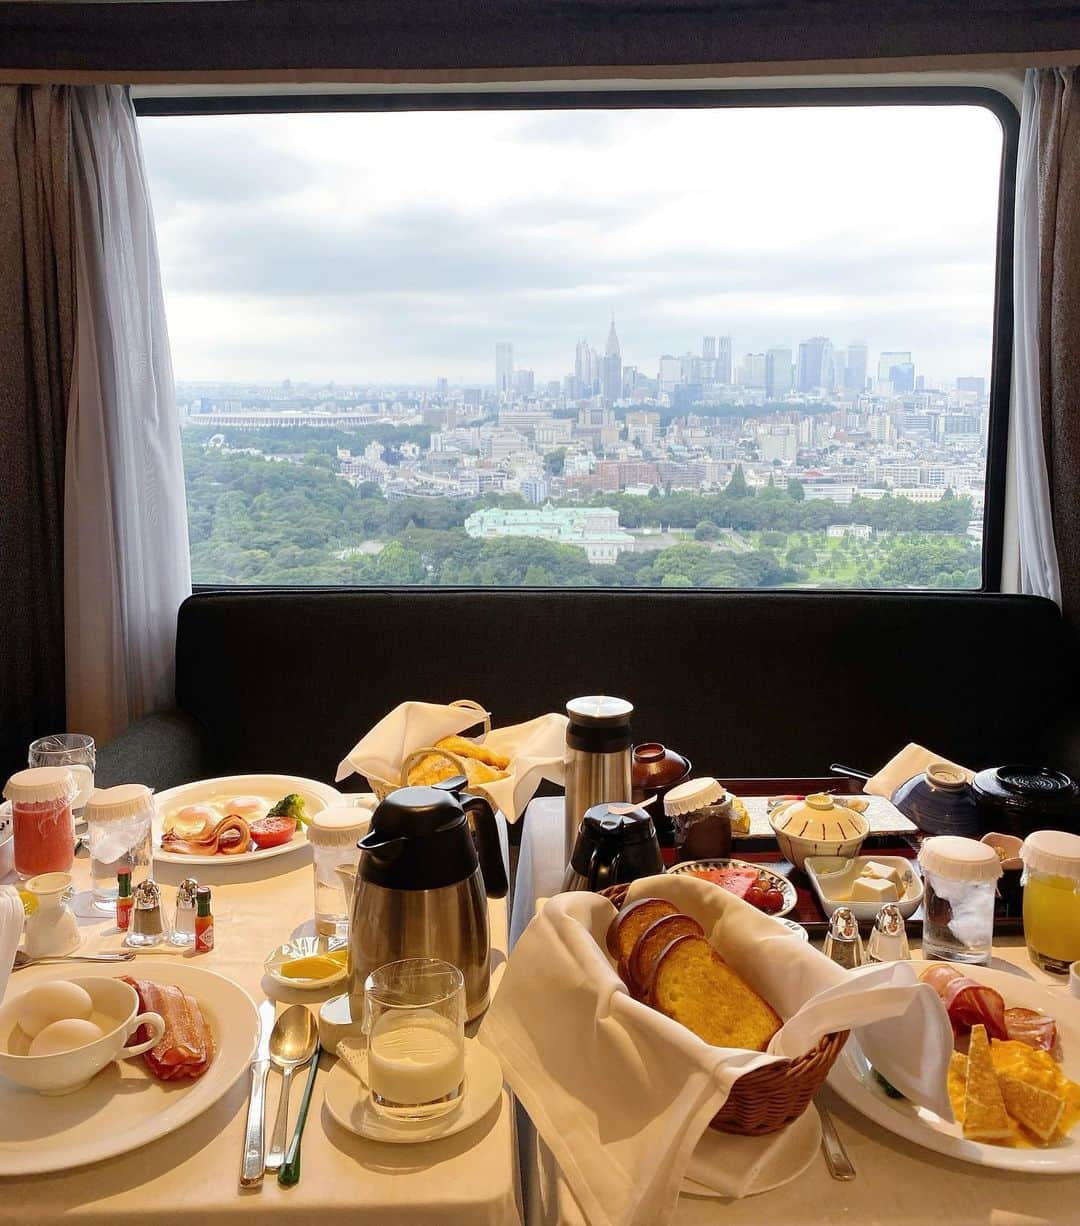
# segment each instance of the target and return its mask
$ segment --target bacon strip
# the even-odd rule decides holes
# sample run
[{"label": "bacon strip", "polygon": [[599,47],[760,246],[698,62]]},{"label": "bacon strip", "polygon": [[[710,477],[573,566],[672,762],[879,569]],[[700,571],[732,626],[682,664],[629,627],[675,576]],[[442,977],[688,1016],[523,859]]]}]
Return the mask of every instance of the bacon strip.
[{"label": "bacon strip", "polygon": [[1053,1018],[1030,1009],[1018,1007],[1013,1007],[1005,1010],[1004,1019],[1009,1038],[1026,1044],[1038,1050],[1052,1052],[1057,1042],[1056,1022]]},{"label": "bacon strip", "polygon": [[243,818],[233,815],[223,819],[204,834],[196,838],[182,838],[171,832],[162,834],[161,845],[163,850],[181,854],[201,856],[226,855],[246,852],[250,844],[250,827]]},{"label": "bacon strip", "polygon": [[[135,989],[140,1001],[140,1011],[158,1012],[165,1021],[165,1031],[160,1042],[143,1056],[149,1070],[161,1081],[200,1077],[212,1061],[215,1051],[213,1035],[197,1001],[175,986],[124,976],[123,980]],[[141,1027],[130,1042],[136,1043],[146,1040],[146,1027]]]},{"label": "bacon strip", "polygon": [[936,964],[921,974],[921,980],[933,987],[944,1003],[955,1035],[966,1034],[976,1024],[984,1024],[989,1037],[1003,1040],[1009,1037],[1006,1025],[1004,1000],[997,991],[964,976],[952,967],[945,964]]}]

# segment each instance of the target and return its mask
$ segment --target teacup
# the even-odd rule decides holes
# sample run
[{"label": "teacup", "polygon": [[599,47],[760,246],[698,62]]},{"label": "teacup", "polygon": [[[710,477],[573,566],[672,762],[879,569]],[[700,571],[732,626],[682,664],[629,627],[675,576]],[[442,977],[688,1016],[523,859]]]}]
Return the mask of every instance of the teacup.
[{"label": "teacup", "polygon": [[[8,999],[0,1009],[0,1074],[11,1081],[44,1095],[57,1096],[71,1093],[82,1088],[110,1063],[142,1054],[157,1045],[164,1035],[165,1021],[155,1012],[138,1013],[139,999],[134,989],[117,978],[88,978],[71,980],[91,996],[93,1007],[90,1019],[103,1031],[102,1037],[82,1047],[51,1055],[29,1056],[30,1040],[18,1025],[21,995]],[[150,1039],[131,1047],[125,1046],[129,1038],[144,1024],[149,1028]]]}]

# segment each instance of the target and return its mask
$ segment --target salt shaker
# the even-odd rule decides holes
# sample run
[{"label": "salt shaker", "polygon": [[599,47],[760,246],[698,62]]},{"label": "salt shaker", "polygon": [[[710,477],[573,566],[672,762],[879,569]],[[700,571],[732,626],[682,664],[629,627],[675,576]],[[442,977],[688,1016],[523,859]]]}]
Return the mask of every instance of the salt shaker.
[{"label": "salt shaker", "polygon": [[845,969],[854,969],[862,965],[864,960],[862,943],[856,919],[850,908],[838,907],[830,919],[828,934],[824,946],[824,955]]},{"label": "salt shaker", "polygon": [[868,940],[866,953],[868,962],[888,962],[910,959],[910,952],[904,918],[896,904],[888,903],[879,910],[873,929]]},{"label": "salt shaker", "polygon": [[195,929],[198,883],[196,879],[190,877],[181,882],[177,892],[174,926],[168,940],[173,944],[184,948],[195,944]]},{"label": "salt shaker", "polygon": [[128,946],[141,947],[155,946],[167,939],[162,910],[160,890],[153,878],[147,878],[134,888],[134,905],[132,915],[132,929],[125,938],[124,944]]}]

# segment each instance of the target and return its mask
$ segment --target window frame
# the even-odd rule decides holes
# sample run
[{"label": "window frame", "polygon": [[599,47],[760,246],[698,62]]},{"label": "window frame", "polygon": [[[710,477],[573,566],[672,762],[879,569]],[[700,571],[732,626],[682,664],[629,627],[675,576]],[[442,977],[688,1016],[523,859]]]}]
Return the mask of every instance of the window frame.
[{"label": "window frame", "polygon": [[[661,89],[642,88],[449,90],[406,92],[341,92],[133,96],[133,104],[138,117],[185,117],[241,114],[509,110],[562,110],[880,106],[980,106],[996,116],[1002,128],[1002,153],[999,183],[990,385],[980,587],[963,592],[997,593],[1002,590],[1013,346],[1013,245],[1016,175],[1020,117],[1014,102],[1003,92],[987,85],[859,85],[732,88],[700,87]],[[367,588],[350,584],[326,590],[317,585],[196,584],[194,591],[229,591],[314,590],[363,591]],[[829,595],[883,593],[933,589],[864,588],[828,588]],[[716,588],[716,592],[769,590],[805,592],[813,589],[797,587],[780,589]],[[601,590],[627,592],[635,589],[597,588]]]}]

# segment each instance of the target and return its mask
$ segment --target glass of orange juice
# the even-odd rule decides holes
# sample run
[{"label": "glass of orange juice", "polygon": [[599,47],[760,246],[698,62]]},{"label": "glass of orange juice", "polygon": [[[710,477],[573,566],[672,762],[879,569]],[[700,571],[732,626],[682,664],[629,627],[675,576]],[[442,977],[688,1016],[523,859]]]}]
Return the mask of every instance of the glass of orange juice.
[{"label": "glass of orange juice", "polygon": [[1057,831],[1038,831],[1027,836],[1021,849],[1024,871],[1021,879],[1023,887],[1023,923],[1026,944],[1032,961],[1043,970],[1067,976],[1070,964],[1080,959],[1080,835]]}]

